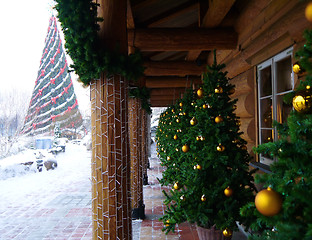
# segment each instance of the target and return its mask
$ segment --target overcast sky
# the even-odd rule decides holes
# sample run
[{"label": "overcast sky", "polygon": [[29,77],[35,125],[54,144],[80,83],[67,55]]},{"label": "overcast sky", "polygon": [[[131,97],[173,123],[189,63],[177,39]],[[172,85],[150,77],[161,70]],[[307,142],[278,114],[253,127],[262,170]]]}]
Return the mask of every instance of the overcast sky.
[{"label": "overcast sky", "polygon": [[[31,94],[36,80],[40,61],[43,52],[44,42],[47,32],[50,18],[52,14],[52,7],[53,1],[49,0],[16,0],[12,1],[6,0],[7,1],[1,0],[0,7],[0,93],[12,89],[25,90]],[[78,95],[78,100],[79,104],[82,108],[86,108],[88,104],[86,94],[86,90],[81,88],[79,82],[78,84],[72,75],[76,94]]]}]

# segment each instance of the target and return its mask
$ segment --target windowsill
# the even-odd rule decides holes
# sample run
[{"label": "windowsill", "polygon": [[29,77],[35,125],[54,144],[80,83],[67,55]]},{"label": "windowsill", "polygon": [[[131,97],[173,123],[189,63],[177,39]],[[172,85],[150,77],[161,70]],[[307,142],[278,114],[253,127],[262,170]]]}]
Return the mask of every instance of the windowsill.
[{"label": "windowsill", "polygon": [[272,173],[270,169],[270,166],[259,162],[250,162],[249,165],[266,173],[272,174],[270,173]]}]

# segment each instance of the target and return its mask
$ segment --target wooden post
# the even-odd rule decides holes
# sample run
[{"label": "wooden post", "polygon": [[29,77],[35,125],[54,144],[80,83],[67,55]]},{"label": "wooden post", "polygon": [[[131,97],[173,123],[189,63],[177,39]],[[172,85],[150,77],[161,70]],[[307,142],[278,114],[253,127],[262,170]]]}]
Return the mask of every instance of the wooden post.
[{"label": "wooden post", "polygon": [[142,159],[143,155],[142,148],[142,142],[141,138],[142,134],[141,121],[141,114],[142,112],[140,99],[134,98],[130,98],[128,103],[129,119],[130,146],[131,146],[130,150],[131,162],[131,196],[132,202],[131,200],[132,212],[132,219],[145,219],[145,214],[143,201],[143,197],[142,166],[143,168]]},{"label": "wooden post", "polygon": [[92,113],[91,117],[92,131],[92,197],[93,219],[93,239],[105,239],[109,240],[122,239],[131,239],[130,196],[129,192],[130,184],[129,146],[128,139],[127,98],[127,81],[122,77],[115,75],[107,77],[104,73],[99,80],[92,81],[91,86],[91,101]]},{"label": "wooden post", "polygon": [[149,150],[150,138],[148,130],[148,124],[150,124],[150,120],[149,122],[148,119],[149,117],[147,113],[143,108],[142,110],[142,151],[142,155],[143,173],[143,185],[148,185],[148,179],[147,170],[149,167]]},{"label": "wooden post", "polygon": [[[128,240],[132,239],[132,232],[130,188],[130,157],[128,127],[128,80],[121,76],[116,74],[106,75],[106,73],[102,73],[98,80],[93,80],[90,87],[91,93],[91,101],[92,113],[91,117],[92,133],[92,193],[93,239],[97,239],[114,240],[119,239]],[[127,55],[127,45],[126,22],[127,3],[126,0],[96,0],[100,5],[98,9],[98,17],[105,19],[100,24],[100,29],[99,36],[104,48],[113,51],[117,51],[121,54]]]}]

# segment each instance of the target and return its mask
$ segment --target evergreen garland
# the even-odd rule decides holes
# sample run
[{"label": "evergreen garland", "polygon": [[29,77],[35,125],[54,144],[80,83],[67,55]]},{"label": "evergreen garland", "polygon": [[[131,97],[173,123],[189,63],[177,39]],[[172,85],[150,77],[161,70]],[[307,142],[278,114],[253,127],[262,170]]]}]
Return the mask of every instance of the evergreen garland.
[{"label": "evergreen garland", "polygon": [[99,5],[90,0],[78,0],[74,1],[62,0],[56,0],[56,4],[55,8],[58,12],[58,18],[61,23],[65,38],[65,47],[67,51],[74,63],[71,66],[80,77],[80,81],[87,85],[89,84],[92,79],[97,79],[100,75],[100,73],[105,71],[109,74],[120,74],[129,80],[134,80],[143,75],[144,67],[143,69],[141,54],[137,51],[129,56],[118,53],[117,49],[114,51],[110,51],[101,46],[98,35],[99,27],[98,22],[104,20],[97,17],[97,8]]}]

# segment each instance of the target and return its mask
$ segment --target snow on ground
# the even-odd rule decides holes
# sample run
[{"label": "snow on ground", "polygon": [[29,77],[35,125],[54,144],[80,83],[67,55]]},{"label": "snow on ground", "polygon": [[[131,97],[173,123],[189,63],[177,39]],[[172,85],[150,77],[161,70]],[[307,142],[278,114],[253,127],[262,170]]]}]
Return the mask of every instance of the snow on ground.
[{"label": "snow on ground", "polygon": [[[77,183],[77,181],[85,181],[87,176],[90,180],[91,174],[91,152],[86,150],[86,146],[71,143],[67,143],[65,152],[56,155],[58,166],[56,169],[47,171],[44,166],[42,172],[29,171],[23,174],[18,173],[19,169],[16,170],[17,173],[15,177],[11,177],[4,180],[0,180],[0,209],[15,205],[19,205],[19,203],[25,201],[32,195],[41,195],[44,191],[48,199],[52,197],[48,195],[53,195],[53,188],[63,189],[65,182],[68,188],[72,183]],[[0,162],[5,162],[7,165],[10,159],[12,162],[23,162],[27,158],[32,156],[33,151],[29,150],[12,156],[8,159],[0,160]],[[77,184],[73,184],[73,187],[78,187]]]}]

